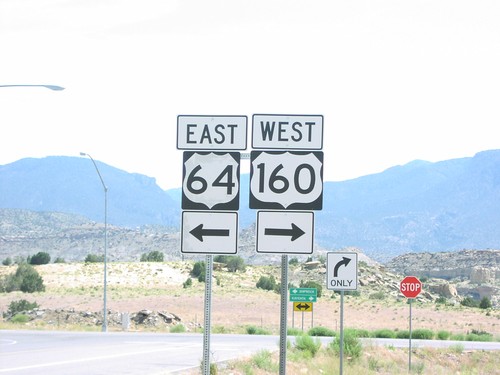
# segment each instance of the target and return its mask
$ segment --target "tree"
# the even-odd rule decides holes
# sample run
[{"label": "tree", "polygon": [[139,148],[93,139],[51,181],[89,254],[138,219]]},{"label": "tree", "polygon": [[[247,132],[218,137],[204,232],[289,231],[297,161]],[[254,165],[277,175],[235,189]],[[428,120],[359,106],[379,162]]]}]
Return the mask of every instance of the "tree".
[{"label": "tree", "polygon": [[245,272],[246,268],[245,263],[243,258],[238,256],[231,256],[227,261],[226,265],[228,269],[229,272],[233,272],[240,271]]},{"label": "tree", "polygon": [[492,307],[492,305],[491,300],[487,297],[486,296],[482,298],[479,304],[479,308],[484,309],[488,309]]},{"label": "tree", "polygon": [[85,259],[85,263],[93,263],[104,262],[104,255],[88,254]]},{"label": "tree", "polygon": [[148,253],[142,254],[140,260],[142,262],[163,262],[164,260],[164,255],[162,252],[158,251],[155,250]]},{"label": "tree", "polygon": [[21,278],[20,290],[25,293],[41,292],[45,291],[45,286],[44,286],[42,277],[38,273],[31,265],[25,264],[20,264],[16,272],[16,276]]},{"label": "tree", "polygon": [[322,286],[318,283],[313,281],[309,281],[303,282],[305,281],[301,280],[300,285],[301,288],[316,288],[317,290],[317,297],[321,297],[322,293]]},{"label": "tree", "polygon": [[256,284],[256,287],[259,288],[266,290],[275,290],[277,287],[276,281],[273,275],[269,276],[271,277],[261,276]]},{"label": "tree", "polygon": [[8,257],[2,261],[2,264],[6,266],[10,266],[13,262],[12,258]]},{"label": "tree", "polygon": [[30,258],[29,263],[32,265],[42,265],[47,264],[49,263],[51,258],[49,254],[45,252],[38,252],[38,253],[34,255]]}]

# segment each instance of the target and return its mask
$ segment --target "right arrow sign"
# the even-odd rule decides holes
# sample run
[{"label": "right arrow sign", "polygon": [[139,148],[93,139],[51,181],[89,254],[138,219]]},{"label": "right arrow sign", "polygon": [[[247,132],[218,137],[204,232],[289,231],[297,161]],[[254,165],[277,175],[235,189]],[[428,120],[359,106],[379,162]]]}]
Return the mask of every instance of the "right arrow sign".
[{"label": "right arrow sign", "polygon": [[327,289],[339,291],[346,290],[357,290],[357,272],[358,274],[357,265],[357,253],[353,252],[343,253],[332,252],[327,254]]},{"label": "right arrow sign", "polygon": [[260,253],[282,253],[305,254],[310,254],[313,252],[314,212],[272,211],[259,211],[257,215],[257,226],[256,251]]}]

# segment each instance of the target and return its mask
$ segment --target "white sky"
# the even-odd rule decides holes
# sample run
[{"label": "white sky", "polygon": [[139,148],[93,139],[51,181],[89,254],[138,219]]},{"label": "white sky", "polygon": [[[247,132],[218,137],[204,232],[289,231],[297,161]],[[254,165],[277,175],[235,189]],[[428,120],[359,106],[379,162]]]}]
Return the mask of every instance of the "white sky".
[{"label": "white sky", "polygon": [[57,155],[78,156],[81,150],[112,166],[154,177],[163,189],[181,187],[182,151],[176,150],[176,116],[182,114],[223,115],[247,115],[250,121],[253,113],[324,114],[324,176],[327,181],[343,180],[381,171],[389,167],[418,159],[433,161],[469,156],[483,150],[500,148],[500,2],[494,1],[319,0],[315,1],[277,0],[181,0],[0,0],[0,84],[52,84],[64,86],[66,90],[57,92],[39,88],[0,88],[0,165],[24,158]]}]

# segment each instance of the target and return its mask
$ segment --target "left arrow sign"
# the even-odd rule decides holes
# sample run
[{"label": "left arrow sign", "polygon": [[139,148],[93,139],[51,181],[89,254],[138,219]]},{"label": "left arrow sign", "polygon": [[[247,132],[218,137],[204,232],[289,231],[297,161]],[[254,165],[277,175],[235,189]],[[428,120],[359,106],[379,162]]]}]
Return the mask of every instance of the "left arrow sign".
[{"label": "left arrow sign", "polygon": [[203,237],[205,236],[218,237],[226,237],[230,235],[230,231],[227,229],[203,229],[203,224],[200,224],[192,230],[189,232],[200,241],[203,242]]}]

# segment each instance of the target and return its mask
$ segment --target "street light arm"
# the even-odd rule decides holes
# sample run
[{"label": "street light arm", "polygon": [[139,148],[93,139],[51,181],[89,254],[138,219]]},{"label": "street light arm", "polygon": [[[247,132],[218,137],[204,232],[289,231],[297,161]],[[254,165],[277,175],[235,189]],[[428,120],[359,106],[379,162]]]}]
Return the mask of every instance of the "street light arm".
[{"label": "street light arm", "polygon": [[97,172],[103,187],[103,188],[106,193],[108,189],[107,188],[105,184],[98,168],[94,160],[91,156],[92,155],[82,152],[80,152],[80,156],[88,156],[92,162]]},{"label": "street light arm", "polygon": [[13,84],[9,85],[0,85],[0,87],[42,87],[55,91],[61,91],[65,89],[64,87],[59,86],[55,85],[33,84],[28,84],[24,85],[18,84]]}]

